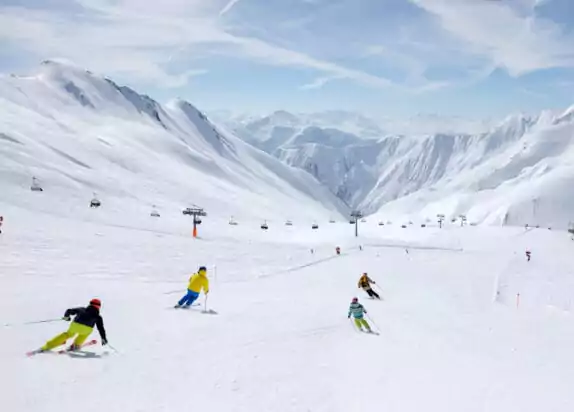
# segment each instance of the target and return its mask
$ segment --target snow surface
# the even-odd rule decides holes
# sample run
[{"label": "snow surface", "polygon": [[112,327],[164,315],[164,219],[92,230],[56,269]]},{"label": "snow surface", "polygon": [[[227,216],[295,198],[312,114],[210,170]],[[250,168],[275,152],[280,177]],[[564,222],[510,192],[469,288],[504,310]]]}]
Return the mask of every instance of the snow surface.
[{"label": "snow surface", "polygon": [[[571,291],[574,284],[574,247],[565,232],[447,225],[444,229],[388,226],[378,227],[373,220],[361,225],[361,237],[355,240],[351,224],[322,224],[319,231],[300,226],[271,226],[268,232],[261,231],[256,220],[232,226],[206,218],[198,239],[159,218],[142,225],[129,208],[121,213],[103,209],[107,223],[90,222],[75,213],[62,217],[8,205],[0,207],[5,217],[4,234],[0,235],[0,318],[2,406],[8,411],[169,411],[185,409],[211,411],[271,411],[506,412],[573,411],[574,357],[574,329]],[[86,304],[91,297],[100,297],[109,340],[114,348],[90,347],[91,356],[42,354],[28,359],[24,354],[66,328],[66,322],[25,324],[32,321],[59,318],[66,308]],[[212,285],[208,300],[199,299],[218,314],[203,314],[199,308],[186,311],[171,308],[185,290],[188,276],[200,265],[207,265]],[[380,336],[358,333],[346,317],[349,301],[355,295],[359,296]],[[369,301],[355,284],[365,270],[378,282],[384,301]],[[524,250],[532,250],[533,262],[525,262]],[[342,256],[334,255],[335,245],[342,246]],[[520,307],[516,307],[516,294],[520,293]]]}]

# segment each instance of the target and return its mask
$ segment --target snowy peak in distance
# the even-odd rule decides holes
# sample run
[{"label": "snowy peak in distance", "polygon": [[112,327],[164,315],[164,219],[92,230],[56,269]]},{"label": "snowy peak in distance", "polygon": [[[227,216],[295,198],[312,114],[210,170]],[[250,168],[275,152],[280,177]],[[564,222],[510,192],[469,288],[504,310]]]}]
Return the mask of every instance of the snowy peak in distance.
[{"label": "snowy peak in distance", "polygon": [[[420,216],[431,219],[438,213],[457,215],[467,213],[477,222],[523,224],[527,221],[565,226],[571,218],[564,205],[574,205],[574,199],[568,185],[574,182],[572,137],[574,133],[574,110],[570,108],[559,114],[545,111],[536,116],[513,114],[492,125],[488,130],[475,133],[431,133],[407,135],[382,135],[377,138],[366,138],[332,127],[309,126],[304,117],[295,123],[290,117],[290,126],[281,126],[271,121],[273,115],[266,118],[265,127],[259,127],[259,123],[248,123],[243,129],[238,125],[237,134],[290,165],[307,171],[350,207],[360,209],[365,213]],[[537,209],[533,213],[531,205],[532,199],[537,199]]]},{"label": "snowy peak in distance", "polygon": [[[197,204],[208,209],[211,216],[227,220],[232,214],[237,219],[244,217],[281,221],[287,219],[322,220],[348,212],[345,205],[309,174],[286,164],[250,145],[212,123],[207,116],[189,102],[177,99],[164,106],[148,96],[86,70],[59,62],[45,61],[35,75],[26,77],[14,76],[0,76],[0,203],[33,210],[68,211],[72,209],[85,214],[86,203],[96,193],[108,210],[141,210],[135,215],[148,216],[153,205],[180,214],[183,207]],[[29,196],[32,176],[36,177],[44,189],[41,203]]]}]

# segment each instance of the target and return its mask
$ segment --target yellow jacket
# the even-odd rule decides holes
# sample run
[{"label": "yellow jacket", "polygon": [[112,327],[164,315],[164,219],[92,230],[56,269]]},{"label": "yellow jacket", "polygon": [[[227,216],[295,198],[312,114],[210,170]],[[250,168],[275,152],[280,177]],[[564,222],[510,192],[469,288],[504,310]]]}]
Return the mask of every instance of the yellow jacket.
[{"label": "yellow jacket", "polygon": [[209,281],[205,274],[195,273],[190,277],[189,282],[188,289],[199,294],[203,288],[205,293],[209,293]]}]

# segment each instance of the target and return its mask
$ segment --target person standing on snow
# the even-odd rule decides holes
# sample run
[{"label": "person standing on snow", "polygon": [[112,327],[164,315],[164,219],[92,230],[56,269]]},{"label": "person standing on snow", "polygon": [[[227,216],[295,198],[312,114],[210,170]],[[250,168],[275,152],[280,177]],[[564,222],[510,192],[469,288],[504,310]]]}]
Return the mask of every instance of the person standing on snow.
[{"label": "person standing on snow", "polygon": [[370,277],[368,277],[367,273],[363,273],[363,274],[359,280],[358,285],[358,287],[363,289],[371,298],[376,298],[380,300],[381,299],[379,295],[372,289],[371,284],[376,284],[375,280],[374,282]]},{"label": "person standing on snow", "polygon": [[348,317],[350,320],[351,315],[353,316],[355,325],[359,330],[363,331],[364,326],[367,332],[372,332],[371,328],[367,321],[363,317],[367,312],[363,306],[363,305],[358,302],[358,298],[354,297],[351,302],[348,313]]},{"label": "person standing on snow", "polygon": [[101,300],[94,298],[90,301],[89,306],[85,307],[73,308],[67,309],[62,320],[71,321],[71,316],[75,316],[67,331],[60,334],[48,341],[45,345],[41,347],[41,351],[47,351],[65,344],[67,340],[76,336],[75,340],[68,349],[69,351],[78,350],[92,332],[95,325],[101,337],[102,345],[106,345],[108,343],[102,317],[100,316]]},{"label": "person standing on snow", "polygon": [[531,259],[531,252],[528,250],[527,249],[525,253],[528,263]]},{"label": "person standing on snow", "polygon": [[202,289],[206,295],[209,293],[209,281],[206,274],[207,270],[205,266],[201,266],[196,274],[193,274],[190,278],[187,292],[178,302],[175,306],[175,308],[186,307],[190,307],[199,296]]}]

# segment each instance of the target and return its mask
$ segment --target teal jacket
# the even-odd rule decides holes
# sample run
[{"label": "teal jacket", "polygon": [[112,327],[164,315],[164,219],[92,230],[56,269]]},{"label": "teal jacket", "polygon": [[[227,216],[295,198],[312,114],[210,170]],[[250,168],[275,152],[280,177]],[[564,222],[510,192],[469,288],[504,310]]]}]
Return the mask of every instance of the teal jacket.
[{"label": "teal jacket", "polygon": [[363,306],[359,303],[351,303],[349,309],[348,316],[354,315],[352,316],[356,319],[362,319],[364,314],[368,313],[367,312]]}]

